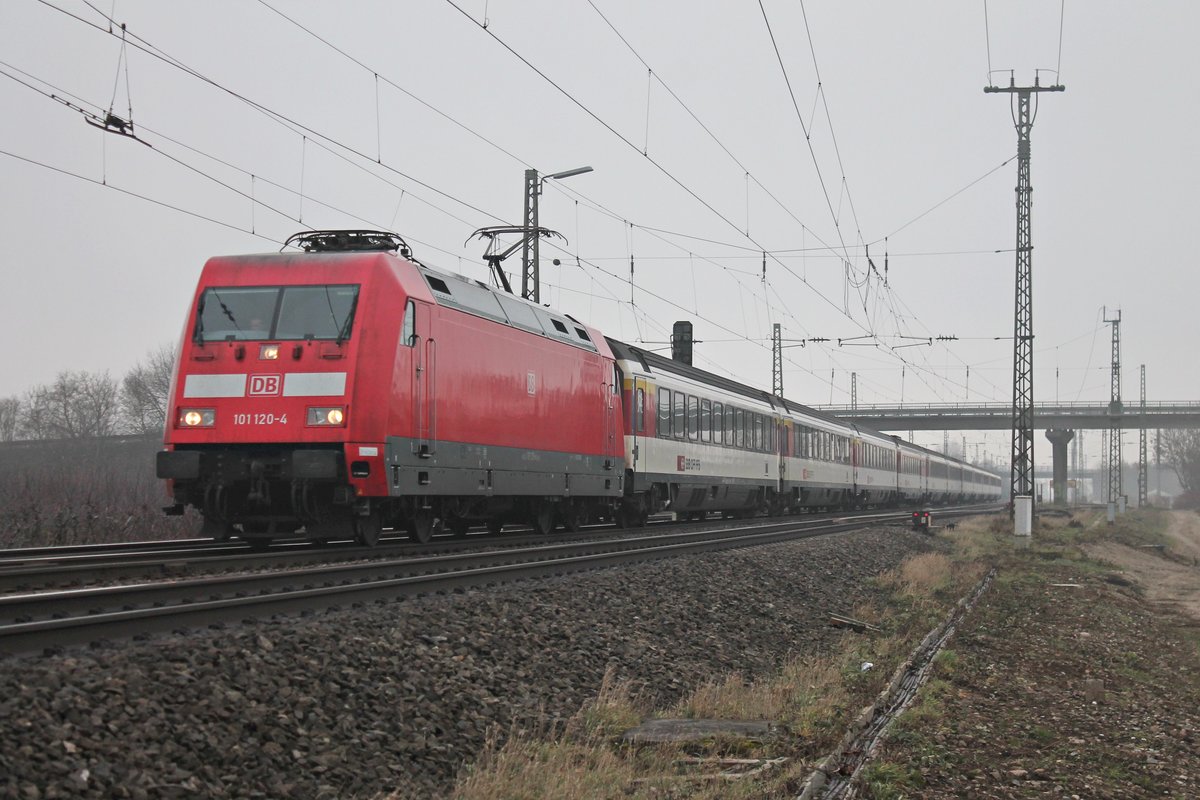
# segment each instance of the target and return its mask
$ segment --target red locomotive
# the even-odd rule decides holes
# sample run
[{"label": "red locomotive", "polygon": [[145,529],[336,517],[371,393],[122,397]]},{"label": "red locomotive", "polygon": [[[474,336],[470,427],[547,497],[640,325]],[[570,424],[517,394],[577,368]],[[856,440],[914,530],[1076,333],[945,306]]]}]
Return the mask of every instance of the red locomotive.
[{"label": "red locomotive", "polygon": [[157,475],[170,480],[177,514],[188,504],[202,511],[205,534],[221,539],[236,533],[257,545],[304,528],[308,538],[318,541],[353,535],[362,544],[375,544],[383,527],[405,527],[417,541],[428,541],[436,523],[461,534],[472,521],[484,521],[493,529],[515,520],[547,532],[560,520],[570,528],[607,512],[623,492],[623,442],[614,358],[603,337],[578,321],[462,277],[435,271],[414,260],[400,236],[363,231],[301,233],[291,240],[304,252],[212,258],[205,265],[185,328]]}]

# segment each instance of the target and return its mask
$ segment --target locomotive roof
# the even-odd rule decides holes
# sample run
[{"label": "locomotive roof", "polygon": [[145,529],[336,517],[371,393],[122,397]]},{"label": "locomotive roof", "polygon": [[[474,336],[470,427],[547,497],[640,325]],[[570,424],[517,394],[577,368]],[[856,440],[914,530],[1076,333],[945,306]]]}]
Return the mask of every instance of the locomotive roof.
[{"label": "locomotive roof", "polygon": [[437,303],[497,322],[509,325],[596,353],[601,352],[587,326],[570,316],[497,289],[483,282],[454,273],[434,269],[420,262],[414,261],[429,287]]}]

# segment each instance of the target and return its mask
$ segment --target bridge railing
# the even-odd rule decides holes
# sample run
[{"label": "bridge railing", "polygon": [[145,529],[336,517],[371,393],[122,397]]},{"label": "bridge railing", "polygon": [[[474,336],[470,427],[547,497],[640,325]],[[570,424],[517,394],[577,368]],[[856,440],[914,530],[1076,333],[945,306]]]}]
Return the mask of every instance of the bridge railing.
[{"label": "bridge railing", "polygon": [[[1011,404],[987,404],[964,402],[956,403],[859,404],[853,408],[847,404],[816,405],[812,407],[822,412],[845,416],[885,414],[894,415],[909,415],[925,413],[936,414],[1011,414]],[[1109,404],[1092,401],[1074,402],[1035,403],[1035,412],[1063,414],[1077,413],[1096,414],[1107,414]],[[1180,413],[1200,414],[1200,403],[1183,401],[1146,403],[1145,411],[1149,414]],[[1141,405],[1136,402],[1124,403],[1123,415],[1141,414]]]}]

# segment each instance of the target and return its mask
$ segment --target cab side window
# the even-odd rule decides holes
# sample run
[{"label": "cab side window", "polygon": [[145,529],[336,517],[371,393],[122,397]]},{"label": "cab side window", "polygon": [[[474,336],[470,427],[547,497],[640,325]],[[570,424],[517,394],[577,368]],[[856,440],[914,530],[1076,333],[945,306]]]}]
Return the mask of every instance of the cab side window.
[{"label": "cab side window", "polygon": [[413,347],[416,343],[415,324],[416,309],[414,300],[408,300],[406,306],[402,327],[402,344],[409,347]]}]

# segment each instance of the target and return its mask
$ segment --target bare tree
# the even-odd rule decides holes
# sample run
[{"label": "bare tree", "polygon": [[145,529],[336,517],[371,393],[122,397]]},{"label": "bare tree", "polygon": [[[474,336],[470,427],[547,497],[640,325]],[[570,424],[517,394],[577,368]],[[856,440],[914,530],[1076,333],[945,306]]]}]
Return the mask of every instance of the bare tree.
[{"label": "bare tree", "polygon": [[1191,493],[1200,490],[1200,430],[1164,430],[1162,436],[1163,459],[1175,472],[1185,493]]},{"label": "bare tree", "polygon": [[21,400],[13,395],[12,397],[0,398],[0,441],[13,441],[16,437],[21,406]]},{"label": "bare tree", "polygon": [[170,386],[175,364],[174,347],[168,344],[151,351],[126,374],[121,385],[120,398],[125,427],[131,434],[157,434],[163,432],[169,399]]},{"label": "bare tree", "polygon": [[60,373],[52,384],[37,386],[30,390],[22,402],[19,418],[19,431],[24,437],[36,439],[81,438],[113,435],[116,431],[118,423],[118,386],[108,373],[89,373],[85,371],[65,371]]}]

